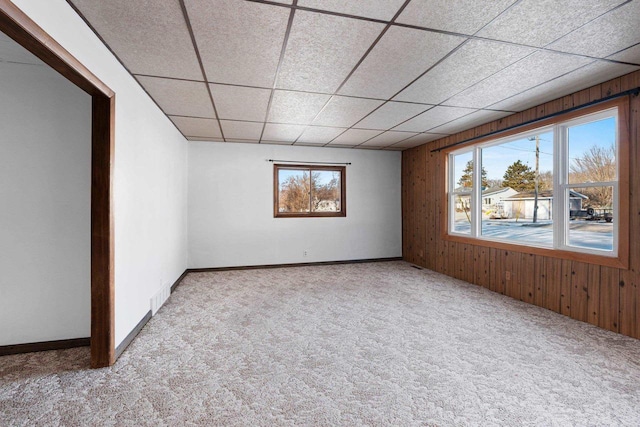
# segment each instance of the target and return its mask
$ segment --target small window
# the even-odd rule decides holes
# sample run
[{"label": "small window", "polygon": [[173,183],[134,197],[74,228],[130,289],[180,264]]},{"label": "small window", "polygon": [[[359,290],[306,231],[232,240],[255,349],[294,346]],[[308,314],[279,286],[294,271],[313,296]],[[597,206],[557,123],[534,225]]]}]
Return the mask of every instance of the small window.
[{"label": "small window", "polygon": [[345,166],[282,165],[275,164],[274,169],[274,217],[346,217],[346,201]]}]

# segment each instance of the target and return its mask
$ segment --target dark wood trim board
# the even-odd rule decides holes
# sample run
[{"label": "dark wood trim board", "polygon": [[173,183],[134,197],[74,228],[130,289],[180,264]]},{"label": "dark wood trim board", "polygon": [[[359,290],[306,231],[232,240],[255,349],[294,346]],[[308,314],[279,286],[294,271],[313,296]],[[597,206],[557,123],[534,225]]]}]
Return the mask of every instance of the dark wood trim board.
[{"label": "dark wood trim board", "polygon": [[12,355],[17,354],[55,350],[66,349],[78,347],[90,346],[90,338],[86,338],[81,338],[69,339],[50,341],[31,343],[0,346],[0,356]]}]

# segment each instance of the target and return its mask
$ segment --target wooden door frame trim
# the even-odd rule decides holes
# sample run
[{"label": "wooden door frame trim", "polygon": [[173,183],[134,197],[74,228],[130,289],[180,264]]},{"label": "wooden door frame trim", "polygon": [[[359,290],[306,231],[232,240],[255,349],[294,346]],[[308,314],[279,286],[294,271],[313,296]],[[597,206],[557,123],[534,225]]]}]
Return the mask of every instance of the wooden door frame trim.
[{"label": "wooden door frame trim", "polygon": [[14,4],[8,0],[0,0],[0,30],[61,74],[92,97],[92,129],[91,194],[91,367],[96,368],[109,366],[115,363],[114,266],[114,233],[112,203],[112,187],[115,141],[115,93]]}]

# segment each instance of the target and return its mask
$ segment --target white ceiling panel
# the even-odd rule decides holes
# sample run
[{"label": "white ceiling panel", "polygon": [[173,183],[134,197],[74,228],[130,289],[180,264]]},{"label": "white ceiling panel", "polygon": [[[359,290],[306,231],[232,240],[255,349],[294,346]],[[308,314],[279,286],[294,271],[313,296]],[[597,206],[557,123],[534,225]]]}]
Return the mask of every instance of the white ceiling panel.
[{"label": "white ceiling panel", "polygon": [[640,43],[634,46],[612,55],[607,58],[619,61],[628,62],[640,65]]},{"label": "white ceiling panel", "polygon": [[635,0],[597,19],[567,35],[549,46],[550,48],[562,51],[587,55],[597,57],[605,57],[640,42],[640,1]]},{"label": "white ceiling panel", "polygon": [[329,95],[316,94],[276,90],[274,94],[269,114],[269,122],[293,124],[310,124],[318,113],[330,98]]},{"label": "white ceiling panel", "polygon": [[350,129],[345,132],[332,141],[331,140],[330,145],[343,145],[354,146],[362,143],[382,133],[381,131],[377,130],[355,129]]},{"label": "white ceiling panel", "polygon": [[550,81],[512,97],[490,106],[493,109],[498,109],[516,111],[521,111],[551,100],[564,96],[589,87],[600,82],[612,79],[636,70],[640,69],[640,67],[601,61],[596,61],[591,64],[567,74],[554,80]]},{"label": "white ceiling panel", "polygon": [[356,124],[355,127],[365,129],[369,129],[386,130],[391,128],[404,121],[433,107],[432,105],[417,104],[397,102],[388,102]]},{"label": "white ceiling panel", "polygon": [[472,109],[456,107],[437,106],[432,109],[398,126],[394,130],[421,132],[427,131],[456,119],[476,111]]},{"label": "white ceiling panel", "polygon": [[259,141],[263,127],[263,123],[232,121],[221,120],[220,122],[224,133],[225,139],[247,140],[252,141]]},{"label": "white ceiling panel", "polygon": [[454,32],[471,35],[488,23],[508,7],[516,0],[412,0],[396,21],[402,23],[434,29]]},{"label": "white ceiling panel", "polygon": [[298,6],[306,7],[336,12],[351,15],[359,16],[387,21],[391,20],[402,5],[405,0],[387,0],[383,1],[375,0],[351,0],[347,1],[341,0],[298,0]]},{"label": "white ceiling panel", "polygon": [[314,125],[341,127],[350,127],[383,103],[382,101],[368,99],[334,96],[327,105],[313,122]]},{"label": "white ceiling panel", "polygon": [[170,118],[182,133],[187,137],[214,138],[218,139],[222,137],[218,123],[216,119],[209,119],[185,117],[170,117]]},{"label": "white ceiling panel", "polygon": [[523,59],[451,98],[445,104],[450,105],[483,108],[524,91],[588,64],[593,61],[586,58],[540,51]]},{"label": "white ceiling panel", "polygon": [[444,135],[437,134],[423,133],[424,134],[419,134],[413,137],[403,141],[397,143],[387,148],[411,148],[428,143],[444,137]]},{"label": "white ceiling panel", "polygon": [[[185,0],[206,73],[210,82],[266,87],[272,87],[282,47],[290,10],[288,8],[235,0],[209,0],[205,1]],[[165,44],[165,38],[161,38]]]},{"label": "white ceiling panel", "polygon": [[442,102],[474,84],[506,67],[518,60],[533,53],[535,49],[498,42],[475,40],[470,40],[459,49],[398,95],[394,99],[399,100],[437,104]]},{"label": "white ceiling panel", "polygon": [[215,115],[209,94],[205,83],[179,80],[160,78],[138,76],[137,79],[164,111],[168,115],[190,116],[208,118],[215,118]]},{"label": "white ceiling panel", "polygon": [[478,36],[507,41],[533,46],[542,47],[594,19],[618,5],[624,2],[624,0],[522,0],[497,18],[479,32]]},{"label": "white ceiling panel", "polygon": [[387,99],[391,97],[441,59],[453,49],[466,39],[460,37],[426,31],[397,27],[391,27],[385,34],[363,62],[349,79],[340,91],[341,94]]},{"label": "white ceiling panel", "polygon": [[301,142],[306,143],[325,144],[332,140],[341,133],[347,129],[345,128],[326,127],[316,126],[309,126],[305,130],[296,143],[296,144]]},{"label": "white ceiling panel", "polygon": [[417,133],[411,132],[387,131],[365,142],[357,147],[382,147],[392,145],[401,141],[412,137],[417,135]]},{"label": "white ceiling panel", "polygon": [[284,59],[278,75],[277,87],[282,88],[318,92],[333,93],[345,79],[369,47],[384,28],[383,24],[317,13],[298,11],[295,16]]},{"label": "white ceiling panel", "polygon": [[[182,11],[178,1],[151,1],[139,2],[127,0],[96,1],[92,0],[72,0],[75,5],[132,73],[200,80],[204,79],[202,74]],[[170,43],[166,42],[169,37]]]},{"label": "white ceiling panel", "polygon": [[304,125],[299,125],[279,124],[267,123],[265,127],[264,132],[262,139],[264,141],[287,141],[294,142],[301,134],[304,131],[305,127]]},{"label": "white ceiling panel", "polygon": [[241,120],[250,121],[264,121],[266,116],[267,109],[271,91],[270,89],[249,88],[245,87],[212,84],[210,86],[218,114],[221,119]]},{"label": "white ceiling panel", "polygon": [[513,114],[513,112],[482,110],[477,111],[455,120],[449,123],[433,128],[432,132],[444,134],[450,134],[459,132],[496,120]]}]

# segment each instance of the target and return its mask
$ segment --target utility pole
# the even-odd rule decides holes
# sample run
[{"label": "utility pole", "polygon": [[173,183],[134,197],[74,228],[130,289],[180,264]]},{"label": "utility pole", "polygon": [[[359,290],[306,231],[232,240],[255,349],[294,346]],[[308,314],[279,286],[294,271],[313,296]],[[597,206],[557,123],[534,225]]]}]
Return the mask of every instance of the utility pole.
[{"label": "utility pole", "polygon": [[535,182],[534,193],[534,202],[533,219],[533,223],[537,223],[538,205],[539,181],[539,156],[540,152],[539,145],[540,141],[539,139],[539,135],[535,136],[536,145],[536,149],[535,154],[536,154],[535,167],[535,177],[534,184]]}]

